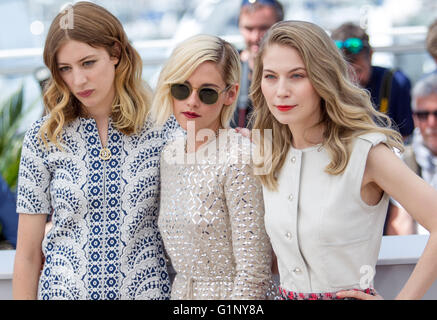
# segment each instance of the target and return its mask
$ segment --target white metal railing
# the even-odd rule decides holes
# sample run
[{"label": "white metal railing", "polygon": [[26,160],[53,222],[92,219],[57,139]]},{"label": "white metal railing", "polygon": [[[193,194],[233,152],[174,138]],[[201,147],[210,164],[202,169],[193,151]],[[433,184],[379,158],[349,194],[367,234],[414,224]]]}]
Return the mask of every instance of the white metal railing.
[{"label": "white metal railing", "polygon": [[[0,50],[0,70],[0,75],[17,74],[31,74],[39,66],[32,62],[19,66],[8,66],[1,63],[9,59],[42,59],[43,48],[24,48],[22,49],[16,49]],[[176,45],[178,41],[173,39],[162,39],[156,40],[139,41],[133,42],[134,47],[139,51],[142,56],[144,66],[159,66],[164,62],[172,48]],[[373,49],[376,52],[383,52],[396,54],[417,53],[425,52],[426,48],[424,42],[405,45],[381,46],[374,46]],[[243,38],[239,35],[233,35],[229,36],[223,36],[223,38],[232,43],[238,48],[243,47]],[[157,56],[149,54],[149,50],[157,49],[162,53]],[[419,33],[423,33],[422,29],[419,30],[422,32],[416,31]],[[410,29],[408,34],[412,34]]]},{"label": "white metal railing", "polygon": [[[0,60],[15,58],[37,58],[42,56],[43,52],[43,48],[23,48],[21,49],[12,49],[0,50]],[[421,52],[425,50],[426,48],[424,43],[418,43],[414,44],[405,45],[387,46],[377,46],[371,48],[377,52],[400,53]],[[177,43],[173,40],[169,39],[165,39],[163,40],[155,40],[136,42],[133,43],[134,47],[139,50],[145,50],[154,48],[165,49],[170,49]],[[241,47],[241,38],[232,36],[234,37],[227,37],[234,44],[238,43]],[[152,59],[150,64],[154,64]],[[158,61],[162,63],[162,60]],[[147,61],[144,63],[148,64]]]},{"label": "white metal railing", "polygon": [[5,300],[12,299],[12,284],[13,266],[15,254],[15,250],[0,250],[0,300]]}]

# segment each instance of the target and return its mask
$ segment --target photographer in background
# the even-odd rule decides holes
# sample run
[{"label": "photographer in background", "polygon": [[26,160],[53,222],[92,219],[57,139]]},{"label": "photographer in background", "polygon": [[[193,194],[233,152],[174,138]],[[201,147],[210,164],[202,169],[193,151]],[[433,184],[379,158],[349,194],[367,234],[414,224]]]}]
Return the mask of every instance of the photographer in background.
[{"label": "photographer in background", "polygon": [[399,70],[386,68],[372,65],[372,58],[373,50],[369,43],[369,37],[365,30],[353,23],[348,22],[343,24],[332,32],[331,37],[342,52],[344,57],[350,64],[353,75],[360,86],[370,92],[373,104],[378,111],[385,113],[393,120],[404,139],[412,134],[414,127],[411,106],[411,94],[410,96],[411,85],[410,81],[406,75]]},{"label": "photographer in background", "polygon": [[282,4],[276,0],[242,0],[239,16],[239,30],[245,42],[245,49],[240,52],[240,58],[242,65],[242,72],[240,89],[240,93],[237,104],[231,124],[232,127],[251,127],[250,118],[253,108],[248,96],[252,75],[252,71],[254,63],[254,59],[258,51],[260,42],[262,38],[269,28],[275,23],[284,19],[284,12]]}]

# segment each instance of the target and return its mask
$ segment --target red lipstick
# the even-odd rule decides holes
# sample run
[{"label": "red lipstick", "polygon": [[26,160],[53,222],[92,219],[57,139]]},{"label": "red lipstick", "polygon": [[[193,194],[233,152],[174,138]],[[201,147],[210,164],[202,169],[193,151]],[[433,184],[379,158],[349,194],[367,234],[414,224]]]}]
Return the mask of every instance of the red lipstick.
[{"label": "red lipstick", "polygon": [[276,106],[279,111],[284,112],[288,111],[294,108],[296,106],[294,105],[280,105]]},{"label": "red lipstick", "polygon": [[181,113],[187,117],[187,118],[192,119],[200,117],[200,115],[197,115],[199,114],[192,112],[190,112],[186,111],[188,112],[183,112]]},{"label": "red lipstick", "polygon": [[83,90],[85,91],[81,91],[77,93],[80,97],[85,98],[90,96],[94,91],[95,90]]}]

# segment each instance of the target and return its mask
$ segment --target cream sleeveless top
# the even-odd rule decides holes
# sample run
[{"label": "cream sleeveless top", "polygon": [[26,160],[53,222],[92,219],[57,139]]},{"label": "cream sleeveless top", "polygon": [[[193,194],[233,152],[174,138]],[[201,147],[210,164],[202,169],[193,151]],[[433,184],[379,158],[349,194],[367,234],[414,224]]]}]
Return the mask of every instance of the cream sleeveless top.
[{"label": "cream sleeveless top", "polygon": [[300,150],[291,147],[287,154],[285,163],[278,176],[279,188],[276,192],[263,188],[265,207],[265,226],[278,260],[281,287],[290,291],[309,293],[330,292],[352,288],[363,289],[373,286],[373,277],[381,242],[389,197],[386,192],[376,206],[369,206],[361,199],[360,192],[363,175],[369,151],[373,146],[385,141],[385,136],[377,132],[357,137],[353,143],[351,156],[346,169],[341,175],[329,175],[324,170],[331,160],[327,150],[320,145]]}]

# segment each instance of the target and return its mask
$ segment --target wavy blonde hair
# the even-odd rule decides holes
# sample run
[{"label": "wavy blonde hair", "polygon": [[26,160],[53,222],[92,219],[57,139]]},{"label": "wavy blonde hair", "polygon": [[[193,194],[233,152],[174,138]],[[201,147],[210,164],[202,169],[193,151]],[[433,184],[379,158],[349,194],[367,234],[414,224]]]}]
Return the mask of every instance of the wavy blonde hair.
[{"label": "wavy blonde hair", "polygon": [[118,19],[101,6],[88,2],[78,2],[67,10],[73,14],[73,26],[69,27],[62,26],[62,20],[67,15],[61,12],[54,18],[47,35],[43,55],[46,66],[50,69],[51,77],[45,88],[43,98],[46,111],[49,115],[40,130],[40,137],[46,146],[49,140],[61,149],[60,142],[62,130],[64,126],[78,117],[81,113],[82,106],[78,99],[72,94],[60,76],[57,61],[57,53],[61,46],[70,40],[82,42],[94,47],[104,48],[111,57],[118,57],[119,61],[115,68],[115,77],[114,81],[115,97],[112,106],[112,117],[115,128],[128,135],[136,133],[143,127],[149,110],[152,94],[150,89],[142,80],[142,61],[138,53],[129,42],[122,26]]},{"label": "wavy blonde hair", "polygon": [[[198,67],[203,63],[208,61],[215,62],[221,73],[222,78],[226,85],[230,85],[239,84],[240,80],[241,66],[238,53],[234,47],[228,42],[216,36],[200,34],[189,38],[178,45],[173,51],[171,55],[163,67],[158,80],[151,108],[151,116],[158,125],[163,125],[173,112],[173,99],[171,95],[170,88],[172,84],[185,82]],[[230,106],[223,107],[221,113],[221,124],[224,128],[228,127],[236,107],[237,99]]]},{"label": "wavy blonde hair", "polygon": [[270,29],[263,40],[256,59],[251,88],[251,98],[253,102],[255,122],[253,129],[259,129],[262,138],[264,134],[264,129],[272,129],[273,142],[272,150],[264,150],[263,144],[258,144],[260,154],[266,158],[271,158],[271,169],[269,173],[260,176],[262,183],[271,190],[277,190],[277,175],[282,167],[293,138],[288,126],[278,122],[270,112],[262,92],[261,87],[263,68],[263,56],[270,46],[274,44],[296,49],[303,61],[310,81],[315,90],[321,98],[321,121],[317,125],[324,124],[323,145],[330,154],[331,161],[325,169],[327,173],[334,175],[343,173],[348,163],[351,152],[351,144],[354,138],[366,133],[377,132],[384,134],[387,138],[386,144],[390,147],[403,150],[402,136],[396,131],[392,129],[392,122],[386,115],[375,110],[372,105],[369,93],[352,83],[348,75],[348,66],[346,62],[332,40],[323,29],[312,23],[299,21],[284,21],[276,24]]}]

